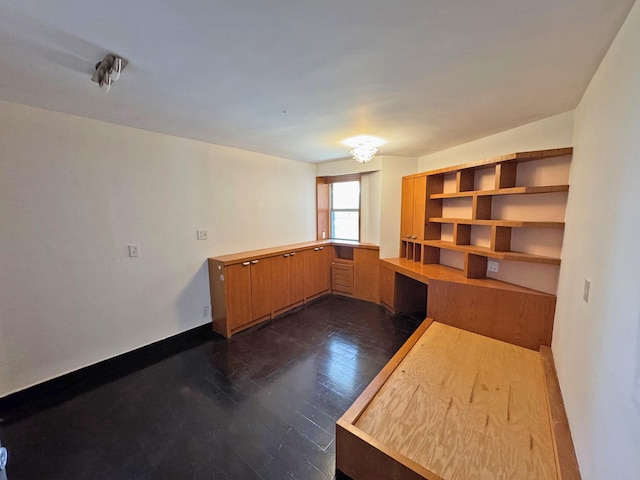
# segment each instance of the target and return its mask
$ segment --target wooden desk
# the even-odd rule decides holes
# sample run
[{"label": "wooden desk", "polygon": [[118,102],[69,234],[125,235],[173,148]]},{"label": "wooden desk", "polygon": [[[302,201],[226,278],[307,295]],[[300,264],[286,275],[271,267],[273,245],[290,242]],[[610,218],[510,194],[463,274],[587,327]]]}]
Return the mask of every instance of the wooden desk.
[{"label": "wooden desk", "polygon": [[460,270],[437,264],[423,264],[401,258],[381,259],[380,265],[381,303],[393,313],[424,310],[426,301],[426,315],[440,322],[480,334],[535,350],[541,345],[551,346],[556,296],[489,278],[478,279],[466,278]]}]

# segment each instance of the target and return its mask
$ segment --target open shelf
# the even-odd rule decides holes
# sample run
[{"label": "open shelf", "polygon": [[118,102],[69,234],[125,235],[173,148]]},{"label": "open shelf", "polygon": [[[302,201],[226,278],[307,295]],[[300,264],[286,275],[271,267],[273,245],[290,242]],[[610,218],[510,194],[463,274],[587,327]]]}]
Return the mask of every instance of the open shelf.
[{"label": "open shelf", "polygon": [[428,219],[429,222],[447,224],[481,225],[488,226],[510,227],[519,228],[529,227],[532,228],[563,228],[565,224],[562,222],[536,221],[503,220],[479,220],[455,218],[448,218],[432,217]]},{"label": "open shelf", "polygon": [[537,255],[519,252],[507,251],[493,251],[489,248],[472,245],[457,245],[452,242],[437,240],[427,240],[422,243],[427,246],[452,250],[459,251],[485,257],[497,259],[555,265],[560,265],[560,259],[558,258]]},{"label": "open shelf", "polygon": [[554,185],[552,186],[527,186],[513,187],[490,190],[467,191],[447,193],[441,193],[431,194],[429,198],[432,199],[441,199],[458,198],[478,196],[488,196],[511,195],[536,194],[567,192],[569,189],[569,185]]},{"label": "open shelf", "polygon": [[[554,195],[568,192],[568,158],[574,150],[570,147],[545,150],[513,153],[463,165],[443,168],[403,177],[402,227],[399,257],[418,264],[431,265],[454,262],[452,255],[441,257],[441,250],[462,252],[464,267],[459,274],[468,279],[482,279],[487,277],[488,259],[522,262],[556,266],[560,265],[564,209],[566,205],[566,195]],[[546,255],[525,253],[521,250],[541,252]],[[535,229],[553,229],[544,232]]]}]

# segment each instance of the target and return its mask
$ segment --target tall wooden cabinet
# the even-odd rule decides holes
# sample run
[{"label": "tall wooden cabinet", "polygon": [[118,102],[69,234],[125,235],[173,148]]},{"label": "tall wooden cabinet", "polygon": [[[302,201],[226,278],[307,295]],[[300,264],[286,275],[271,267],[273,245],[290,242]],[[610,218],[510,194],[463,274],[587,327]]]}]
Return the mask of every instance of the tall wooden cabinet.
[{"label": "tall wooden cabinet", "polygon": [[425,221],[426,191],[427,179],[426,175],[418,175],[403,178],[402,183],[401,231],[401,238],[409,240],[424,240],[424,235]]}]

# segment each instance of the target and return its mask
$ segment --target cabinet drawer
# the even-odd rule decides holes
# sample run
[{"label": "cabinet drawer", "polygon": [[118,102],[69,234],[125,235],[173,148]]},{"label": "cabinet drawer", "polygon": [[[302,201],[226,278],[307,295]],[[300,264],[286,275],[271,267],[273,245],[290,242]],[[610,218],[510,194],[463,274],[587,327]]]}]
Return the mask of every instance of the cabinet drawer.
[{"label": "cabinet drawer", "polygon": [[332,265],[332,291],[347,294],[353,294],[353,264],[345,262],[334,262]]}]

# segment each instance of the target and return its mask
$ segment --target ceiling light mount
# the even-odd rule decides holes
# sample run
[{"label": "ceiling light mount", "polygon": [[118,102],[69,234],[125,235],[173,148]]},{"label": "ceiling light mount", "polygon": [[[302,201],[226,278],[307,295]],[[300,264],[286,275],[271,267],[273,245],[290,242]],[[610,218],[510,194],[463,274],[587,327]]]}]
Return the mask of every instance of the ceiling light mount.
[{"label": "ceiling light mount", "polygon": [[114,54],[109,53],[99,62],[95,66],[95,71],[91,80],[99,84],[100,89],[107,93],[110,89],[112,84],[120,78],[121,73],[128,63],[128,61]]},{"label": "ceiling light mount", "polygon": [[361,135],[347,139],[342,142],[345,145],[352,147],[352,148],[349,152],[353,159],[363,164],[372,160],[379,151],[379,146],[383,145],[386,141],[377,137],[366,135]]}]

